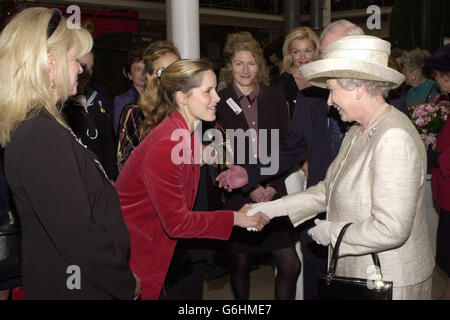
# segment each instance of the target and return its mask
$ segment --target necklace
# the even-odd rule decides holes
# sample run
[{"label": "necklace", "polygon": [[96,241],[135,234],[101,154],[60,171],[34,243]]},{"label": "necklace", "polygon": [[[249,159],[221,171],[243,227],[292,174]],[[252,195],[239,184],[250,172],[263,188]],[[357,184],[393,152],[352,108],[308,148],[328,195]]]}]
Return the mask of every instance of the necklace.
[{"label": "necklace", "polygon": [[[380,117],[380,116],[384,110],[388,107],[389,107],[389,105],[388,103],[384,103],[374,114],[370,120],[368,125],[364,131],[366,131],[369,129],[373,130],[371,128],[371,127]],[[362,127],[361,125],[360,127],[360,133],[362,133],[363,132]]]}]

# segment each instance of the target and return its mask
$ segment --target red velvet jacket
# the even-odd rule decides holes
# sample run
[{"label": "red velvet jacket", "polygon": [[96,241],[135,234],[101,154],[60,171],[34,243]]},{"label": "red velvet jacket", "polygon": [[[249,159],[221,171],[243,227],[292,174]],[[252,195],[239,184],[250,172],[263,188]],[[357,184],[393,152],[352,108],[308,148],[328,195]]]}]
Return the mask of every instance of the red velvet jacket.
[{"label": "red velvet jacket", "polygon": [[433,168],[432,175],[433,190],[434,198],[440,208],[450,211],[450,123],[449,118],[443,128],[440,132],[437,137],[436,146],[436,151],[441,153],[439,160],[439,168]]},{"label": "red velvet jacket", "polygon": [[[130,233],[131,247],[129,261],[132,271],[141,278],[142,299],[158,299],[173,253],[178,238],[209,238],[225,240],[229,238],[233,227],[234,218],[232,211],[198,212],[192,212],[198,186],[200,170],[200,164],[184,163],[176,164],[174,158],[178,155],[185,156],[187,160],[193,160],[187,152],[180,151],[182,146],[193,150],[194,140],[199,138],[195,135],[190,135],[186,122],[178,111],[175,111],[168,117],[147,136],[131,154],[117,180],[116,185],[124,217]],[[184,137],[171,140],[173,133],[180,129],[185,131]]]}]

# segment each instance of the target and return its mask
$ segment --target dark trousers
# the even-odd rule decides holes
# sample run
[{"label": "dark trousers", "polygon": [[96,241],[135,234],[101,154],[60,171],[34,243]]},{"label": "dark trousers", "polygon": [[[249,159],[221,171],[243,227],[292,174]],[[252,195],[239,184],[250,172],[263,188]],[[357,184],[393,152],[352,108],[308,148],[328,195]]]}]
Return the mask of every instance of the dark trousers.
[{"label": "dark trousers", "polygon": [[302,263],[303,271],[304,300],[317,300],[317,284],[320,276],[326,275],[327,271],[328,247],[326,246],[319,245],[306,233],[309,229],[315,226],[314,221],[317,218],[322,220],[325,219],[325,213],[322,213],[315,217],[301,224],[298,228],[300,232],[301,247],[303,258]]}]

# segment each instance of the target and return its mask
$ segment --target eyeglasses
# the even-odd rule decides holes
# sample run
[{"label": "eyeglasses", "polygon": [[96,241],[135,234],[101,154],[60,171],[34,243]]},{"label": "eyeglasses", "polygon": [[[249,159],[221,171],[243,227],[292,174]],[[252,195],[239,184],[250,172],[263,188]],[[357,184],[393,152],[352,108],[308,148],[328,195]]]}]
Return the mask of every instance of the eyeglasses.
[{"label": "eyeglasses", "polygon": [[52,11],[52,15],[50,20],[49,21],[47,29],[47,39],[49,39],[55,31],[60,23],[62,18],[62,13],[59,9],[53,8],[50,10]]}]

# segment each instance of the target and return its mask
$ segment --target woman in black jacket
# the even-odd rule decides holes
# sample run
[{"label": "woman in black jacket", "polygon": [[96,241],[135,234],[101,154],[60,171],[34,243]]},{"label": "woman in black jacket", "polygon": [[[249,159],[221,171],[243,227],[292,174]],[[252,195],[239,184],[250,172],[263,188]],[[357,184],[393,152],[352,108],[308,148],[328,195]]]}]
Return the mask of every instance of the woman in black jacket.
[{"label": "woman in black jacket", "polygon": [[[219,92],[220,100],[217,106],[217,125],[224,131],[235,130],[235,137],[227,136],[230,141],[230,146],[234,146],[234,164],[240,164],[251,165],[263,160],[266,155],[274,160],[273,165],[277,167],[278,148],[287,134],[289,117],[282,90],[268,86],[268,73],[260,45],[249,33],[241,32],[228,35],[224,51],[225,60],[231,72],[233,81],[225,88]],[[256,253],[269,252],[275,262],[277,269],[277,273],[275,281],[275,298],[282,300],[294,300],[296,291],[296,282],[300,272],[300,262],[294,247],[293,227],[289,219],[284,218],[273,221],[260,232],[252,233],[235,228],[230,238],[231,254],[231,267],[230,274],[232,287],[237,299],[242,300],[249,300],[249,271],[252,256]],[[244,203],[269,201],[286,194],[283,177],[278,177],[265,184],[256,186],[248,195],[241,188],[226,195],[226,209],[235,210],[242,207]],[[239,130],[250,134],[250,138],[243,140],[239,139]]]},{"label": "woman in black jacket", "polygon": [[0,117],[0,144],[5,147],[5,171],[21,222],[22,234],[22,279],[26,299],[134,299],[140,294],[140,283],[128,267],[129,235],[122,216],[118,196],[96,157],[79,142],[60,114],[60,107],[67,97],[76,93],[77,79],[82,70],[78,59],[92,49],[92,38],[86,29],[69,29],[59,9],[31,8],[23,11],[13,18],[0,35]]},{"label": "woman in black jacket", "polygon": [[283,46],[283,53],[282,72],[279,76],[272,78],[272,85],[282,89],[289,107],[290,115],[291,120],[293,115],[298,92],[310,86],[303,78],[299,72],[300,67],[314,60],[318,59],[319,55],[319,39],[312,29],[308,27],[298,27],[286,36]]}]

